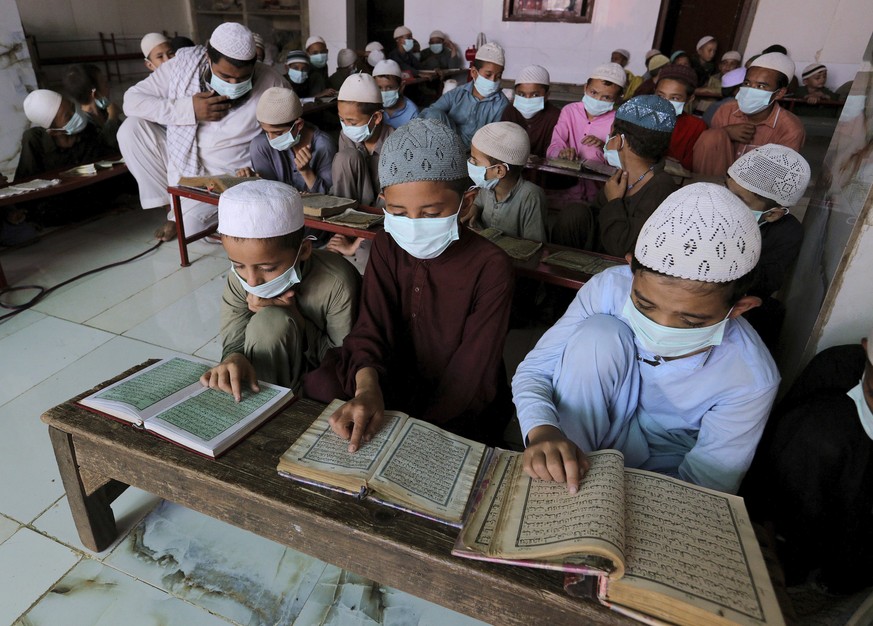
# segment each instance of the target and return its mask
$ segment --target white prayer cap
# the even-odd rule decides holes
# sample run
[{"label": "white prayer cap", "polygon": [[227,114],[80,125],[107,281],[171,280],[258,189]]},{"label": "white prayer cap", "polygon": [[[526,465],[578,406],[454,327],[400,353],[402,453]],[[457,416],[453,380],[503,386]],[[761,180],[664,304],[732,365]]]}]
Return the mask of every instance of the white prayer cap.
[{"label": "white prayer cap", "polygon": [[685,279],[716,283],[730,282],[747,274],[754,269],[760,259],[761,245],[760,230],[753,215],[744,202],[723,186],[710,183],[695,183],[681,188],[666,198],[644,224],[635,247],[635,257],[645,267],[667,275]]},{"label": "white prayer cap", "polygon": [[256,119],[260,122],[267,124],[279,126],[296,120],[302,115],[302,106],[298,96],[291,89],[280,87],[271,87],[263,93],[257,103],[256,110]]},{"label": "white prayer cap", "polygon": [[503,121],[488,124],[479,129],[472,138],[472,145],[485,154],[494,159],[502,161],[508,164],[522,166],[527,162],[530,152],[530,139],[526,131],[520,126],[512,122]]},{"label": "white prayer cap", "polygon": [[368,64],[372,67],[374,67],[380,62],[384,60],[385,58],[384,52],[381,50],[374,50],[368,53],[367,60]]},{"label": "white prayer cap", "polygon": [[439,30],[435,30],[430,33],[429,38],[430,39],[438,38],[444,40],[448,38],[445,33]]},{"label": "white prayer cap", "polygon": [[777,144],[766,144],[743,155],[729,167],[728,174],[735,182],[748,191],[775,201],[782,207],[791,207],[797,204],[803,196],[810,180],[811,175],[810,166],[804,158],[791,148]]},{"label": "white prayer cap", "polygon": [[325,40],[320,36],[311,36],[306,40],[304,48],[307,49],[312,45],[316,43],[321,43],[326,45]]},{"label": "white prayer cap", "polygon": [[238,184],[226,190],[219,196],[218,211],[218,230],[222,235],[250,239],[261,239],[281,236],[297,232],[304,227],[303,203],[298,191],[289,185],[281,182],[266,180],[256,180]]},{"label": "white prayer cap", "polygon": [[650,49],[646,54],[644,58],[645,58],[646,64],[653,56],[661,54],[661,51],[657,49]]},{"label": "white prayer cap", "polygon": [[627,59],[629,60],[630,58],[630,53],[627,49],[614,49],[613,54],[618,53],[623,56]]},{"label": "white prayer cap", "polygon": [[763,54],[754,59],[750,67],[759,67],[774,70],[780,72],[786,76],[789,82],[793,79],[795,72],[795,64],[787,55],[776,52]]},{"label": "white prayer cap", "polygon": [[745,80],[746,68],[741,66],[724,74],[722,77],[721,83],[723,88],[731,88],[742,84]]},{"label": "white prayer cap", "polygon": [[338,67],[342,68],[347,67],[352,65],[357,62],[358,57],[356,53],[352,49],[344,48],[339,51],[337,58],[337,63]]},{"label": "white prayer cap", "polygon": [[381,51],[385,49],[382,44],[376,41],[372,41],[366,45],[365,50],[367,52],[371,52],[377,50]]},{"label": "white prayer cap", "polygon": [[145,35],[141,40],[141,50],[145,59],[148,59],[150,52],[158,45],[162,43],[169,42],[169,39],[161,33],[152,32]]},{"label": "white prayer cap", "polygon": [[241,61],[249,61],[256,58],[256,49],[253,35],[247,27],[235,22],[227,22],[218,26],[213,32],[208,43],[217,51],[229,58]]},{"label": "white prayer cap", "polygon": [[627,85],[627,76],[625,71],[620,64],[609,62],[596,67],[590,76],[591,79],[598,79],[608,81],[616,84],[623,88]]},{"label": "white prayer cap", "polygon": [[26,117],[34,124],[46,129],[51,128],[62,102],[62,95],[51,90],[39,89],[30,93],[25,99],[23,104]]},{"label": "white prayer cap", "polygon": [[726,52],[722,55],[721,60],[724,61],[729,60],[733,60],[738,62],[742,62],[742,57],[739,51],[733,50]]},{"label": "white prayer cap", "polygon": [[409,37],[412,35],[412,31],[408,27],[404,26],[399,26],[394,29],[393,38],[396,39],[402,37]]},{"label": "white prayer cap", "polygon": [[383,102],[380,89],[371,75],[363,73],[351,75],[344,81],[339,91],[338,96],[338,101],[345,101],[382,104]]},{"label": "white prayer cap", "polygon": [[532,65],[524,68],[520,71],[515,81],[515,85],[522,84],[538,84],[550,86],[550,76],[547,69],[538,65]]},{"label": "white prayer cap", "polygon": [[387,75],[395,76],[402,79],[402,71],[398,63],[393,60],[383,60],[376,64],[372,73],[373,77]]},{"label": "white prayer cap", "polygon": [[492,42],[488,42],[478,49],[475,59],[480,61],[493,63],[502,67],[505,67],[505,57],[503,48],[497,44]]},{"label": "white prayer cap", "polygon": [[696,49],[698,50],[708,43],[712,41],[715,41],[715,37],[711,36],[712,35],[708,35],[703,37],[697,42]]}]

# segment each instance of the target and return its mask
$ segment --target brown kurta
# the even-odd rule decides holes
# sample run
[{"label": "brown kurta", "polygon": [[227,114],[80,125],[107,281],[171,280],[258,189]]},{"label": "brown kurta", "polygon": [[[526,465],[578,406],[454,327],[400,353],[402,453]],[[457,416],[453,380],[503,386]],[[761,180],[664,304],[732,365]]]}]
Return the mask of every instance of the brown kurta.
[{"label": "brown kurta", "polygon": [[531,145],[531,154],[540,157],[544,157],[551,141],[554,128],[560,115],[560,109],[547,101],[545,108],[530,119],[524,118],[515,107],[511,105],[506,107],[501,120],[516,123],[526,130],[529,136]]}]

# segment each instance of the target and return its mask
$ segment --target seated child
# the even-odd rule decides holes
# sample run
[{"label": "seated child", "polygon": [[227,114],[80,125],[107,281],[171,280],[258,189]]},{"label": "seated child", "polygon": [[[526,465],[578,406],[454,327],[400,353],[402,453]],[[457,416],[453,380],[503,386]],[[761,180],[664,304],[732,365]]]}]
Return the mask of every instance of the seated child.
[{"label": "seated child", "polygon": [[338,96],[338,111],[342,129],[338,151],[332,164],[333,195],[357,199],[362,205],[374,206],[380,196],[379,179],[379,162],[384,143],[394,130],[384,122],[382,93],[373,77],[366,74],[353,74],[343,83]]},{"label": "seated child", "polygon": [[524,468],[532,477],[566,483],[573,493],[587,468],[586,452],[614,447],[624,453],[626,466],[661,472],[706,487],[734,494],[751,462],[779,385],[779,374],[768,351],[742,314],[761,302],[748,294],[760,253],[760,232],[747,207],[723,186],[699,182],[682,188],[667,198],[645,223],[628,266],[610,268],[595,276],[581,288],[564,316],[547,332],[519,366],[511,384],[525,445]]},{"label": "seated child", "polygon": [[321,74],[313,71],[309,57],[304,50],[291,50],[286,55],[285,63],[286,71],[286,76],[290,82],[290,87],[298,96],[301,100],[309,102],[316,98],[333,95],[332,91],[327,85],[327,78],[322,79]]},{"label": "seated child", "polygon": [[552,229],[552,242],[588,250],[598,250],[614,256],[622,256],[633,249],[644,223],[657,208],[678,187],[672,177],[665,172],[663,160],[669,145],[675,122],[675,114],[672,106],[659,96],[635,96],[621,105],[615,113],[611,132],[604,147],[604,154],[609,164],[620,169],[605,184],[591,204],[562,210]]},{"label": "seated child", "polygon": [[477,130],[487,124],[499,121],[508,105],[508,100],[499,88],[505,63],[504,51],[499,45],[488,42],[478,49],[471,71],[471,81],[442,95],[435,103],[421,112],[421,117],[425,119],[436,119],[451,127],[459,136],[464,146],[468,151],[473,136]]},{"label": "seated child", "polygon": [[630,51],[620,48],[613,51],[609,62],[618,64],[624,69],[627,79],[624,91],[624,99],[632,98],[637,89],[643,82],[643,77],[634,75],[627,67],[630,57]]},{"label": "seated child", "polygon": [[718,43],[715,37],[710,35],[706,35],[699,40],[696,47],[696,52],[693,59],[691,59],[691,67],[693,68],[698,79],[695,88],[706,84],[709,78],[716,73],[717,69],[714,60],[718,47]]},{"label": "seated child", "polygon": [[419,112],[418,106],[403,94],[402,75],[400,67],[395,61],[387,60],[378,63],[373,70],[373,76],[381,92],[382,101],[384,106],[385,121],[391,128],[395,129],[407,123],[412,119],[418,116]]},{"label": "seated child", "polygon": [[479,189],[472,210],[462,221],[490,228],[495,228],[510,236],[541,242],[546,242],[546,200],[542,189],[521,176],[523,168],[529,156],[529,138],[521,127],[511,122],[496,122],[485,126],[474,135],[467,167],[470,178]]},{"label": "seated child", "polygon": [[314,92],[324,95],[329,95],[330,91],[328,81],[327,65],[329,53],[326,43],[322,37],[314,35],[308,38],[305,43],[305,51],[310,61],[309,79],[310,89]]},{"label": "seated child", "polygon": [[695,91],[695,95],[702,98],[721,98],[722,77],[729,72],[741,67],[742,57],[738,51],[733,50],[724,53],[722,56],[718,66],[718,73],[711,75],[704,86],[698,87]]},{"label": "seated child", "polygon": [[677,117],[675,126],[666,156],[679,162],[685,170],[693,171],[693,148],[701,134],[707,129],[705,122],[692,114],[693,108],[695,86],[697,77],[693,69],[682,66],[670,64],[661,68],[656,86],[655,95],[667,100],[673,107]]},{"label": "seated child", "polygon": [[512,412],[502,359],[514,282],[514,272],[509,257],[494,244],[458,224],[458,214],[468,210],[476,193],[468,187],[465,147],[451,129],[437,121],[416,119],[399,129],[387,140],[380,159],[379,173],[385,199],[385,230],[375,238],[364,280],[359,320],[340,348],[303,382],[306,396],[324,402],[340,397],[350,400],[330,418],[334,432],[350,441],[349,450],[354,452],[363,441],[368,441],[381,427],[385,407],[397,409],[461,435],[487,443],[498,443]]},{"label": "seated child", "polygon": [[434,70],[460,69],[463,60],[457,46],[442,31],[434,30],[429,37],[429,47],[421,52],[421,69]]},{"label": "seated child", "polygon": [[532,65],[522,69],[517,76],[514,89],[515,95],[511,106],[506,107],[501,120],[516,123],[525,129],[529,137],[531,154],[541,157],[545,156],[561,111],[558,107],[549,102],[550,76],[546,68],[536,65]]},{"label": "seated child", "polygon": [[161,64],[169,60],[175,56],[175,52],[172,48],[170,41],[167,37],[160,33],[148,33],[141,39],[141,49],[144,59],[144,64],[150,72],[154,72]]},{"label": "seated child", "polygon": [[785,311],[783,304],[773,296],[782,288],[785,279],[799,253],[803,238],[803,226],[789,211],[803,198],[811,176],[810,167],[805,159],[792,149],[776,144],[768,144],[746,153],[730,166],[726,182],[727,187],[749,207],[758,222],[761,233],[762,247],[756,284],[749,293],[762,299],[762,306],[747,313],[746,317],[771,350],[777,346]]},{"label": "seated child", "polygon": [[860,344],[842,345],[829,348],[816,355],[798,378],[771,418],[742,491],[754,521],[771,523],[778,540],[776,546],[788,585],[802,584],[815,572],[815,581],[831,594],[851,593],[873,584],[873,571],[869,566],[873,553],[873,535],[870,530],[873,519],[873,331],[872,327]]},{"label": "seated child", "polygon": [[354,50],[342,48],[337,56],[337,69],[329,78],[329,87],[334,90],[338,91],[346,79],[353,73],[357,72],[358,57]]},{"label": "seated child", "polygon": [[398,63],[402,70],[416,75],[421,66],[418,58],[414,56],[415,41],[412,36],[412,32],[407,26],[397,26],[394,31],[393,36],[395,43],[395,47],[388,53],[387,58]]},{"label": "seated child", "polygon": [[838,99],[835,93],[826,87],[828,67],[819,63],[814,63],[805,67],[801,76],[803,83],[795,92],[795,97],[804,99],[809,104],[816,104],[822,100],[836,100]]},{"label": "seated child", "polygon": [[231,262],[221,307],[222,362],[207,372],[201,380],[206,385],[233,394],[238,401],[246,386],[256,390],[257,379],[298,390],[303,374],[317,367],[328,350],[339,345],[351,329],[357,314],[359,291],[359,275],[349,263],[337,255],[313,249],[310,241],[303,234],[304,223],[303,206],[299,193],[288,185],[276,181],[258,180],[239,184],[222,193],[219,202],[218,227],[223,245]]},{"label": "seated child", "polygon": [[670,60],[667,56],[657,53],[647,59],[647,74],[648,76],[636,90],[634,95],[653,95],[654,93],[658,73],[663,66],[670,64]]},{"label": "seated child", "polygon": [[282,87],[272,87],[264,92],[257,103],[256,114],[259,125],[265,131],[253,139],[250,146],[252,168],[238,171],[237,175],[251,175],[255,173],[262,178],[283,182],[302,192],[329,193],[332,183],[332,165],[336,150],[330,136],[302,118],[302,106],[298,97],[292,90]]},{"label": "seated child", "polygon": [[99,129],[104,142],[111,150],[118,151],[117,133],[122,121],[121,107],[109,100],[110,91],[107,79],[96,65],[90,64],[78,64],[70,67],[64,76],[63,83],[65,93],[70,96],[79,107],[82,112],[88,116],[90,122]]}]

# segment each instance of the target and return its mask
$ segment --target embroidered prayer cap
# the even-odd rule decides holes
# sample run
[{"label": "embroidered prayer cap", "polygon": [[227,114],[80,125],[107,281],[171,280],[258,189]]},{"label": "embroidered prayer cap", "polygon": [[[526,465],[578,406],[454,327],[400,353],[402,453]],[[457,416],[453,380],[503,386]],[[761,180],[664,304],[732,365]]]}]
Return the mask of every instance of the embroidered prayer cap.
[{"label": "embroidered prayer cap", "polygon": [[759,56],[751,63],[750,67],[760,67],[774,70],[780,72],[786,76],[789,83],[795,75],[795,64],[787,55],[777,52],[770,52]]},{"label": "embroidered prayer cap", "polygon": [[456,133],[450,128],[438,120],[417,118],[394,131],[383,144],[378,167],[381,188],[397,184],[420,181],[455,181],[468,177],[466,150]]},{"label": "embroidered prayer cap", "polygon": [[723,88],[731,88],[742,84],[745,81],[746,67],[739,67],[723,75],[721,82]]},{"label": "embroidered prayer cap", "polygon": [[626,86],[627,78],[624,68],[619,64],[610,62],[597,66],[589,77],[591,79],[598,79],[611,82],[616,84],[623,88]]},{"label": "embroidered prayer cap", "polygon": [[376,50],[381,51],[385,49],[381,43],[376,41],[372,41],[367,44],[365,48],[365,52],[372,52]]},{"label": "embroidered prayer cap", "polygon": [[530,139],[526,131],[520,125],[506,121],[502,121],[485,125],[476,132],[472,139],[472,145],[488,156],[511,165],[524,166],[530,154]]},{"label": "embroidered prayer cap", "polygon": [[396,27],[393,34],[393,38],[396,39],[403,37],[412,37],[412,32],[409,28],[404,25],[400,26]]},{"label": "embroidered prayer cap", "polygon": [[148,59],[150,52],[157,46],[162,43],[169,43],[169,39],[161,33],[152,32],[145,35],[141,40],[141,50],[144,58]]},{"label": "embroidered prayer cap", "polygon": [[670,79],[679,81],[691,86],[692,88],[696,88],[698,84],[698,79],[697,74],[693,68],[684,65],[668,64],[661,68],[658,74],[658,80]]},{"label": "embroidered prayer cap", "polygon": [[430,39],[434,39],[436,38],[445,40],[448,39],[448,38],[445,33],[439,30],[435,30],[430,33],[429,38]]},{"label": "embroidered prayer cap", "polygon": [[648,60],[647,64],[647,68],[650,73],[670,63],[670,59],[666,56],[662,54],[658,53],[653,56]]},{"label": "embroidered prayer cap", "polygon": [[357,74],[353,74],[346,78],[339,91],[338,96],[338,101],[345,101],[382,104],[383,102],[380,89],[372,75],[362,73]]},{"label": "embroidered prayer cap", "polygon": [[813,63],[808,65],[803,69],[801,77],[803,81],[804,80],[823,71],[827,71],[827,67],[823,64],[819,63]]},{"label": "embroidered prayer cap", "polygon": [[635,256],[640,263],[650,269],[667,275],[685,279],[716,283],[730,282],[745,275],[754,269],[760,259],[761,243],[760,230],[752,213],[742,201],[723,186],[710,183],[695,183],[681,188],[666,198],[644,224],[635,247]]},{"label": "embroidered prayer cap", "polygon": [[368,64],[372,67],[374,67],[380,62],[384,60],[385,58],[384,52],[381,50],[373,50],[368,54],[367,59]]},{"label": "embroidered prayer cap", "polygon": [[618,53],[625,57],[625,59],[630,59],[630,53],[628,50],[619,48],[614,50],[613,53]]},{"label": "embroidered prayer cap", "polygon": [[784,207],[791,207],[797,204],[803,196],[810,180],[811,174],[810,166],[804,158],[791,148],[777,144],[766,144],[744,154],[729,167],[728,174],[735,182],[748,191],[775,201]]},{"label": "embroidered prayer cap", "polygon": [[733,60],[738,62],[742,62],[742,57],[739,51],[733,50],[724,53],[721,58],[722,61]]},{"label": "embroidered prayer cap", "polygon": [[505,56],[504,49],[496,43],[489,42],[482,45],[477,51],[475,58],[477,61],[489,62],[505,68]]},{"label": "embroidered prayer cap", "polygon": [[658,96],[652,95],[643,95],[634,97],[625,102],[616,110],[615,119],[624,121],[649,130],[660,132],[671,133],[676,125],[676,113],[670,102]]},{"label": "embroidered prayer cap", "polygon": [[374,77],[388,75],[402,78],[402,71],[398,63],[392,60],[382,60],[374,68],[372,74]]},{"label": "embroidered prayer cap", "polygon": [[715,37],[711,36],[712,35],[708,35],[703,37],[698,41],[696,46],[696,50],[698,50],[704,46],[711,41],[715,41]]},{"label": "embroidered prayer cap", "polygon": [[657,55],[658,55],[662,54],[660,50],[656,49],[651,49],[646,53],[644,58],[646,63],[648,63],[651,58]]},{"label": "embroidered prayer cap", "polygon": [[317,36],[313,35],[306,40],[304,48],[307,50],[311,46],[316,43],[321,43],[326,45],[325,40],[321,36]]},{"label": "embroidered prayer cap", "polygon": [[262,50],[265,48],[264,41],[263,37],[259,34],[253,32],[252,34],[256,48],[261,48]]},{"label": "embroidered prayer cap", "polygon": [[62,102],[62,95],[54,91],[43,89],[39,89],[28,94],[23,103],[24,111],[27,118],[34,124],[46,129],[51,128]]},{"label": "embroidered prayer cap", "polygon": [[261,179],[238,184],[224,191],[219,197],[218,210],[218,230],[222,235],[251,239],[262,239],[286,235],[301,230],[304,226],[303,202],[298,191],[289,185],[281,182]]},{"label": "embroidered prayer cap", "polygon": [[302,114],[302,106],[299,98],[293,90],[281,87],[271,87],[263,93],[257,103],[256,110],[256,117],[258,122],[278,126],[285,125],[298,119]]},{"label": "embroidered prayer cap", "polygon": [[218,26],[212,33],[208,43],[217,51],[229,58],[241,61],[250,61],[256,58],[256,48],[252,32],[244,25],[234,22],[227,22]]},{"label": "embroidered prayer cap", "polygon": [[531,65],[522,69],[519,73],[515,81],[515,85],[524,84],[539,84],[547,86],[550,86],[550,75],[547,69],[538,65]]},{"label": "embroidered prayer cap", "polygon": [[337,63],[338,67],[342,68],[350,66],[356,63],[358,59],[358,57],[355,51],[347,48],[342,48],[339,52],[337,56]]},{"label": "embroidered prayer cap", "polygon": [[286,66],[295,63],[304,63],[310,66],[310,61],[308,55],[302,50],[296,49],[298,50],[291,50],[286,54],[285,63]]}]

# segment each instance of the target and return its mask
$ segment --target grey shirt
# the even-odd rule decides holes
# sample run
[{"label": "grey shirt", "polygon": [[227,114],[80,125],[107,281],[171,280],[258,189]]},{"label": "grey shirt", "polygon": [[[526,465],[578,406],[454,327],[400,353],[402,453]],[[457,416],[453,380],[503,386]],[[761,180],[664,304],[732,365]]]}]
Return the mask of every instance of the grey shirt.
[{"label": "grey shirt", "polygon": [[544,191],[538,186],[520,177],[518,181],[504,201],[498,201],[493,190],[480,189],[475,201],[475,206],[481,209],[480,221],[487,227],[498,229],[507,235],[534,241],[546,242],[546,222],[545,218],[546,202]]}]

